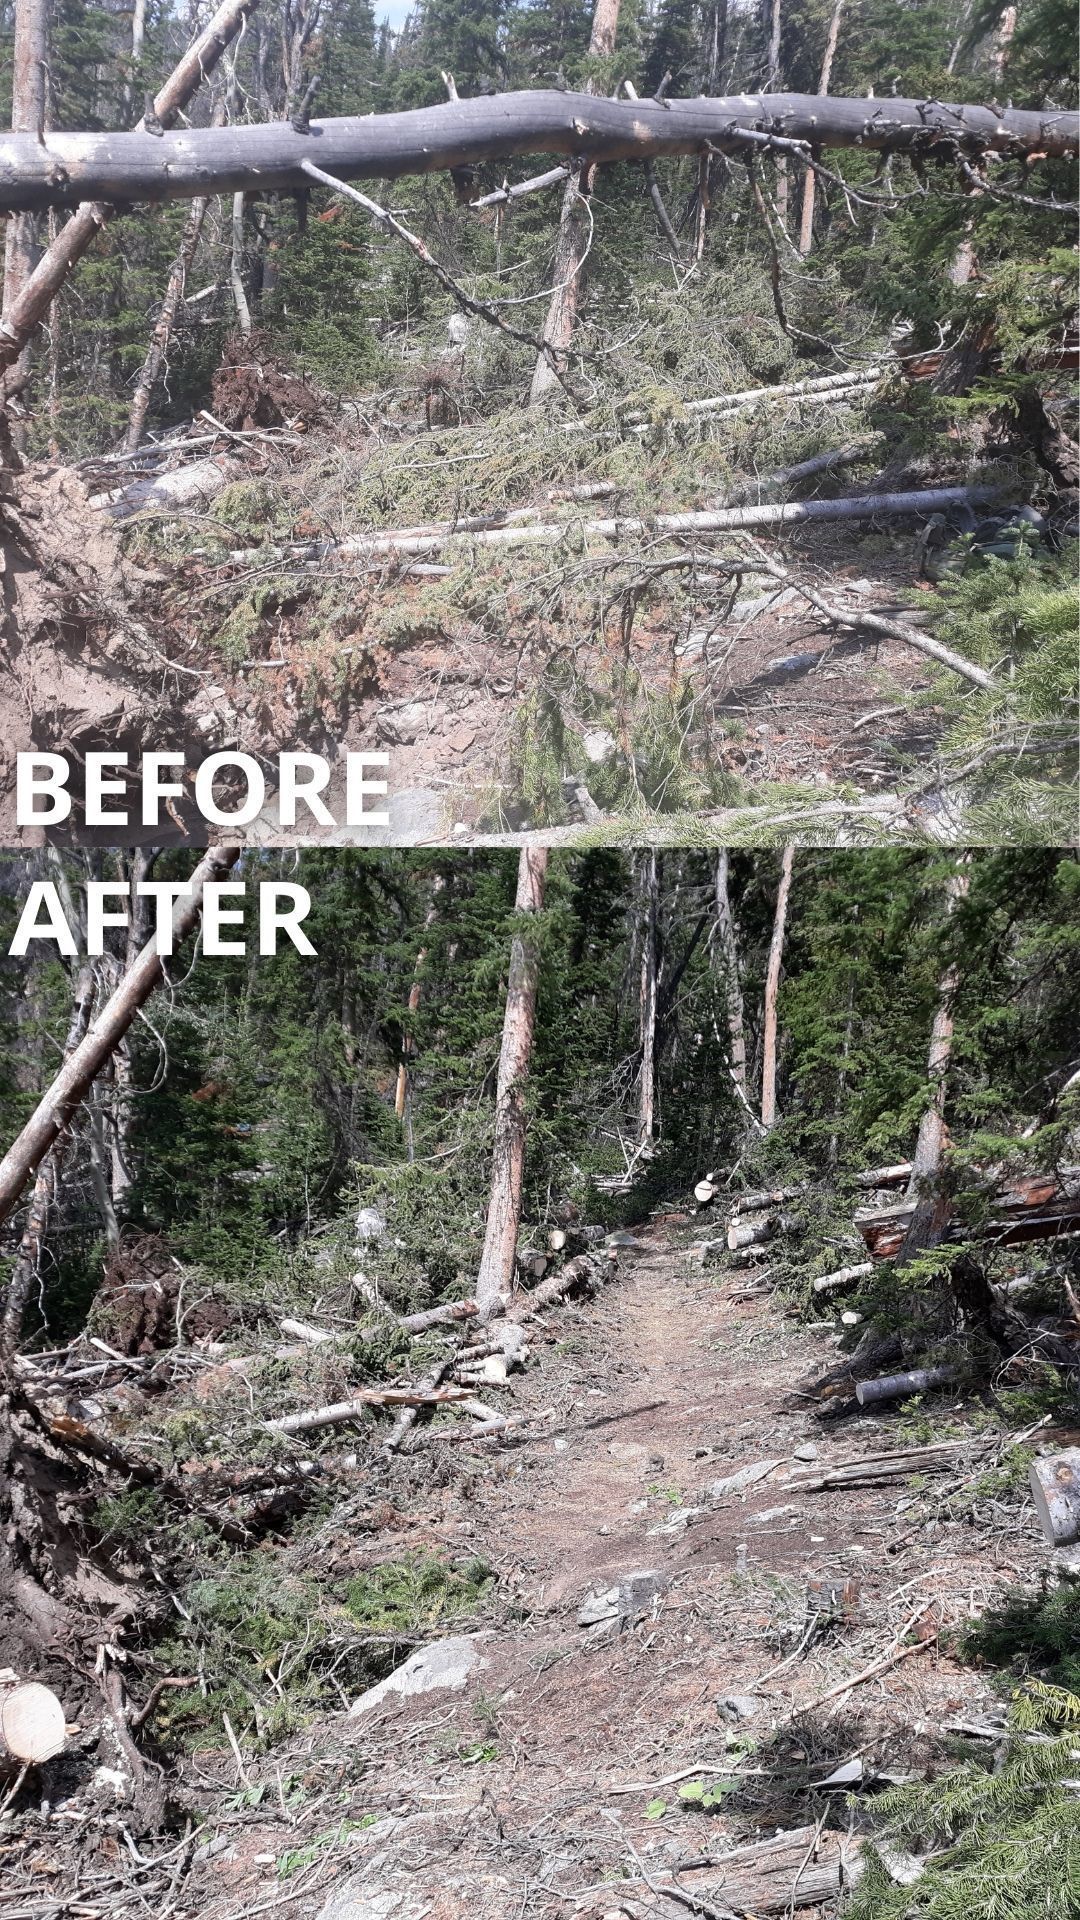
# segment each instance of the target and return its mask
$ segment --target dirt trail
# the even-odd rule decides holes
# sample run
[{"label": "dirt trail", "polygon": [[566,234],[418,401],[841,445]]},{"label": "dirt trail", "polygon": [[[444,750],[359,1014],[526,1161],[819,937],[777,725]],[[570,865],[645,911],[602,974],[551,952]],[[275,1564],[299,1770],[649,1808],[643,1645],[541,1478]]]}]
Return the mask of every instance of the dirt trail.
[{"label": "dirt trail", "polygon": [[[652,1250],[627,1257],[617,1280],[590,1304],[564,1307],[536,1336],[530,1368],[513,1391],[514,1411],[552,1416],[530,1436],[490,1453],[431,1441],[400,1466],[402,1488],[436,1449],[448,1481],[391,1546],[481,1552],[499,1571],[503,1605],[474,1644],[483,1661],[460,1690],[391,1699],[365,1715],[322,1724],[253,1778],[302,1777],[307,1797],[280,1819],[253,1812],[217,1823],[220,1847],[196,1881],[211,1920],[265,1911],[330,1920],[557,1920],[569,1915],[637,1920],[689,1911],[644,1883],[677,1863],[820,1820],[844,1832],[850,1820],[843,1792],[819,1790],[834,1767],[859,1755],[869,1775],[924,1768],[939,1749],[942,1723],[985,1713],[991,1693],[978,1672],[958,1665],[933,1635],[982,1605],[1034,1547],[962,1519],[928,1519],[911,1485],[791,1497],[776,1488],[798,1448],[817,1447],[820,1463],[887,1448],[898,1416],[823,1426],[791,1392],[799,1378],[831,1355],[833,1335],[786,1321],[779,1304],[729,1276],[720,1280],[658,1237]],[[580,1623],[582,1603],[645,1571],[659,1576],[636,1617]],[[927,1647],[846,1696],[815,1706],[816,1697],[886,1654],[919,1613]],[[781,1463],[773,1475],[694,1514],[706,1483],[770,1458]],[[718,1811],[708,1814],[679,1802],[679,1779],[732,1780]],[[837,1616],[811,1628],[815,1598],[836,1595]],[[683,1871],[682,1884],[705,1892],[717,1868]],[[212,1764],[222,1784],[235,1785],[230,1755]],[[302,1864],[281,1879],[287,1850]]]}]

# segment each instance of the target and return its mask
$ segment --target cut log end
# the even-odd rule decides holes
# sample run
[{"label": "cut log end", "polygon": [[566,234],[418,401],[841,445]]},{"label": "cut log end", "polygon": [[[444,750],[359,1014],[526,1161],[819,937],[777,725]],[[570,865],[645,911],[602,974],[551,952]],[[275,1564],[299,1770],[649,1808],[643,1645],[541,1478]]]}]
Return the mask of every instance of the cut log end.
[{"label": "cut log end", "polygon": [[1080,1541],[1080,1449],[1068,1449],[1058,1454],[1043,1456],[1034,1461],[1030,1469],[1030,1485],[1041,1526],[1047,1540],[1055,1549],[1070,1546]]},{"label": "cut log end", "polygon": [[43,1763],[61,1752],[66,1744],[66,1726],[64,1709],[56,1694],[42,1684],[34,1682],[15,1686],[0,1699],[0,1736],[9,1756],[25,1765]]}]

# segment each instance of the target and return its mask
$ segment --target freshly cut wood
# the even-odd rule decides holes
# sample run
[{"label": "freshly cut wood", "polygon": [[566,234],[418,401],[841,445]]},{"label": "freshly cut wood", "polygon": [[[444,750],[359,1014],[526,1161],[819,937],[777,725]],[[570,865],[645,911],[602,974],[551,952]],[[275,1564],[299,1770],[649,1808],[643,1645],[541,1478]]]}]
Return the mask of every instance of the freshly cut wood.
[{"label": "freshly cut wood", "polygon": [[548,1236],[548,1246],[551,1253],[556,1254],[560,1252],[567,1246],[567,1233],[561,1229],[552,1229]]},{"label": "freshly cut wood", "polygon": [[453,1386],[431,1388],[412,1386],[399,1388],[386,1387],[361,1390],[348,1401],[279,1417],[264,1423],[266,1430],[288,1434],[304,1433],[358,1419],[369,1408],[382,1406],[415,1407],[471,1400],[469,1389]]},{"label": "freshly cut wood", "polygon": [[856,1398],[861,1406],[907,1397],[950,1384],[957,1379],[956,1369],[950,1366],[915,1369],[893,1375],[860,1381],[856,1386]]},{"label": "freshly cut wood", "polygon": [[65,1717],[63,1706],[54,1692],[39,1682],[19,1684],[0,1694],[0,1735],[9,1755],[22,1764],[41,1764],[61,1752],[66,1744]]},{"label": "freshly cut wood", "polygon": [[701,1180],[694,1187],[694,1197],[698,1204],[703,1206],[709,1204],[715,1196],[717,1188],[710,1180]]},{"label": "freshly cut wood", "polygon": [[874,1270],[874,1262],[865,1262],[841,1268],[831,1273],[815,1278],[812,1284],[814,1293],[824,1293],[841,1290],[870,1275]]},{"label": "freshly cut wood", "polygon": [[1029,1476],[1031,1489],[1039,1519],[1046,1539],[1053,1547],[1065,1547],[1080,1541],[1080,1448],[1073,1448],[1051,1455],[1042,1456],[1032,1463]]},{"label": "freshly cut wood", "polygon": [[292,1318],[284,1318],[279,1323],[281,1332],[287,1336],[311,1346],[317,1346],[333,1342],[336,1337],[333,1332],[315,1327]]},{"label": "freshly cut wood", "polygon": [[538,152],[606,162],[700,152],[706,142],[724,151],[745,154],[747,129],[829,148],[939,153],[960,147],[1015,155],[1073,156],[1080,147],[1080,115],[1062,111],[1037,112],[896,98],[850,98],[782,93],[655,101],[608,99],[582,92],[540,89],[477,97],[399,113],[313,120],[303,133],[287,121],[185,129],[151,140],[142,132],[50,132],[42,145],[31,135],[10,134],[0,139],[0,211],[33,210],[85,201],[116,202],[192,198],[198,195],[241,191],[292,192],[305,188],[302,162],[317,154],[321,167],[349,178],[398,178]]},{"label": "freshly cut wood", "polygon": [[[878,384],[889,369],[885,364],[875,364],[864,369],[847,371],[831,375],[810,376],[798,381],[737,391],[731,394],[692,399],[684,403],[684,410],[689,414],[717,416],[750,408],[767,401],[814,396],[837,396]],[[645,420],[647,415],[631,412],[623,417],[630,422]],[[815,463],[807,463],[807,471],[817,471],[821,460],[820,456]],[[791,477],[799,477],[800,469],[791,469]]]},{"label": "freshly cut wood", "polygon": [[739,1196],[733,1200],[730,1211],[732,1218],[747,1212],[757,1212],[763,1209],[781,1206],[802,1196],[807,1190],[805,1184],[766,1190],[758,1190]]},{"label": "freshly cut wood", "polygon": [[[91,1027],[49,1087],[0,1164],[0,1222],[6,1219],[16,1204],[27,1180],[63,1129],[71,1122],[89,1087],[163,977],[162,958],[155,938],[146,944],[94,1020]],[[210,848],[191,874],[189,894],[177,902],[172,915],[172,949],[174,953],[199,920],[205,883],[225,877],[240,856],[239,847],[227,846]]]},{"label": "freshly cut wood", "polygon": [[515,1317],[525,1314],[531,1314],[578,1289],[586,1290],[598,1282],[609,1263],[599,1256],[591,1254],[583,1254],[570,1261],[522,1298],[515,1309]]},{"label": "freshly cut wood", "polygon": [[745,1224],[732,1223],[728,1228],[727,1237],[728,1250],[732,1252],[757,1245],[770,1239],[779,1233],[794,1233],[800,1230],[803,1222],[799,1216],[773,1212],[763,1221]]}]

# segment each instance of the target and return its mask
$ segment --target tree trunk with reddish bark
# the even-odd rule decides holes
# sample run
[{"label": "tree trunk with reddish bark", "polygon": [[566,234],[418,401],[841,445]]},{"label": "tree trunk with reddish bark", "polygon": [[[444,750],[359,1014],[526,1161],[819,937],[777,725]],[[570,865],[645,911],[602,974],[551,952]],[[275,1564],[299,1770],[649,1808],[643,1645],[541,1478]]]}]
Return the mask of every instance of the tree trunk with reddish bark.
[{"label": "tree trunk with reddish bark", "polygon": [[786,930],[786,923],[793,868],[794,848],[789,845],[784,849],[765,984],[761,1119],[763,1127],[770,1129],[776,1122],[777,1041],[777,1002]]},{"label": "tree trunk with reddish bark", "polygon": [[[512,942],[497,1085],[493,1160],[484,1244],[474,1293],[482,1315],[489,1316],[504,1307],[512,1294],[522,1192],[526,1130],[525,1089],[529,1073],[535,1024],[538,959],[535,943],[520,924]],[[543,848],[524,848],[520,853],[515,910],[520,917],[542,911],[549,851]]]}]

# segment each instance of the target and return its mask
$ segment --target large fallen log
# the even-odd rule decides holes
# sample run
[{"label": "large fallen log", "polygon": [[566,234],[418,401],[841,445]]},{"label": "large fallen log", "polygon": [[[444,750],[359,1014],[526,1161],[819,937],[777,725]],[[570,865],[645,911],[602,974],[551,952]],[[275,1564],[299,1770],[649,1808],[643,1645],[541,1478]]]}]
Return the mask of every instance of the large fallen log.
[{"label": "large fallen log", "polygon": [[[984,504],[996,496],[988,487],[947,487],[867,496],[656,515],[652,517],[582,518],[549,523],[505,525],[467,535],[474,546],[501,548],[534,543],[556,545],[567,540],[596,538],[616,543],[627,538],[698,535],[798,525],[814,521],[856,520],[937,513],[951,507]],[[423,531],[406,529],[352,536],[341,541],[298,544],[285,551],[315,561],[334,555],[421,554],[435,552],[463,533],[455,522]],[[282,555],[280,549],[254,549],[231,552],[230,562],[241,564]]]},{"label": "large fallen log", "polygon": [[949,1385],[957,1379],[957,1370],[950,1366],[914,1369],[898,1374],[859,1381],[855,1388],[856,1399],[861,1406],[908,1397]]},{"label": "large fallen log", "polygon": [[605,162],[699,153],[707,144],[726,152],[745,153],[747,131],[778,136],[822,148],[856,147],[952,159],[958,152],[1068,156],[1080,148],[1080,117],[1075,113],[1026,111],[895,98],[853,98],[778,93],[661,101],[609,99],[587,93],[542,89],[479,97],[404,112],[313,121],[304,132],[288,121],[168,132],[48,132],[43,139],[13,133],[0,140],[0,211],[37,210],[84,201],[124,203],[256,190],[266,193],[303,190],[305,159],[346,178],[397,178],[542,152]]},{"label": "large fallen log", "polygon": [[[698,1856],[679,1865],[683,1873],[700,1868],[721,1868],[723,1879],[683,1882],[683,1900],[693,1891],[740,1915],[782,1912],[819,1904],[832,1905],[855,1877],[859,1841],[821,1830],[820,1825],[780,1833],[769,1839],[705,1858]],[[657,1890],[663,1890],[663,1882],[657,1877]]]}]

